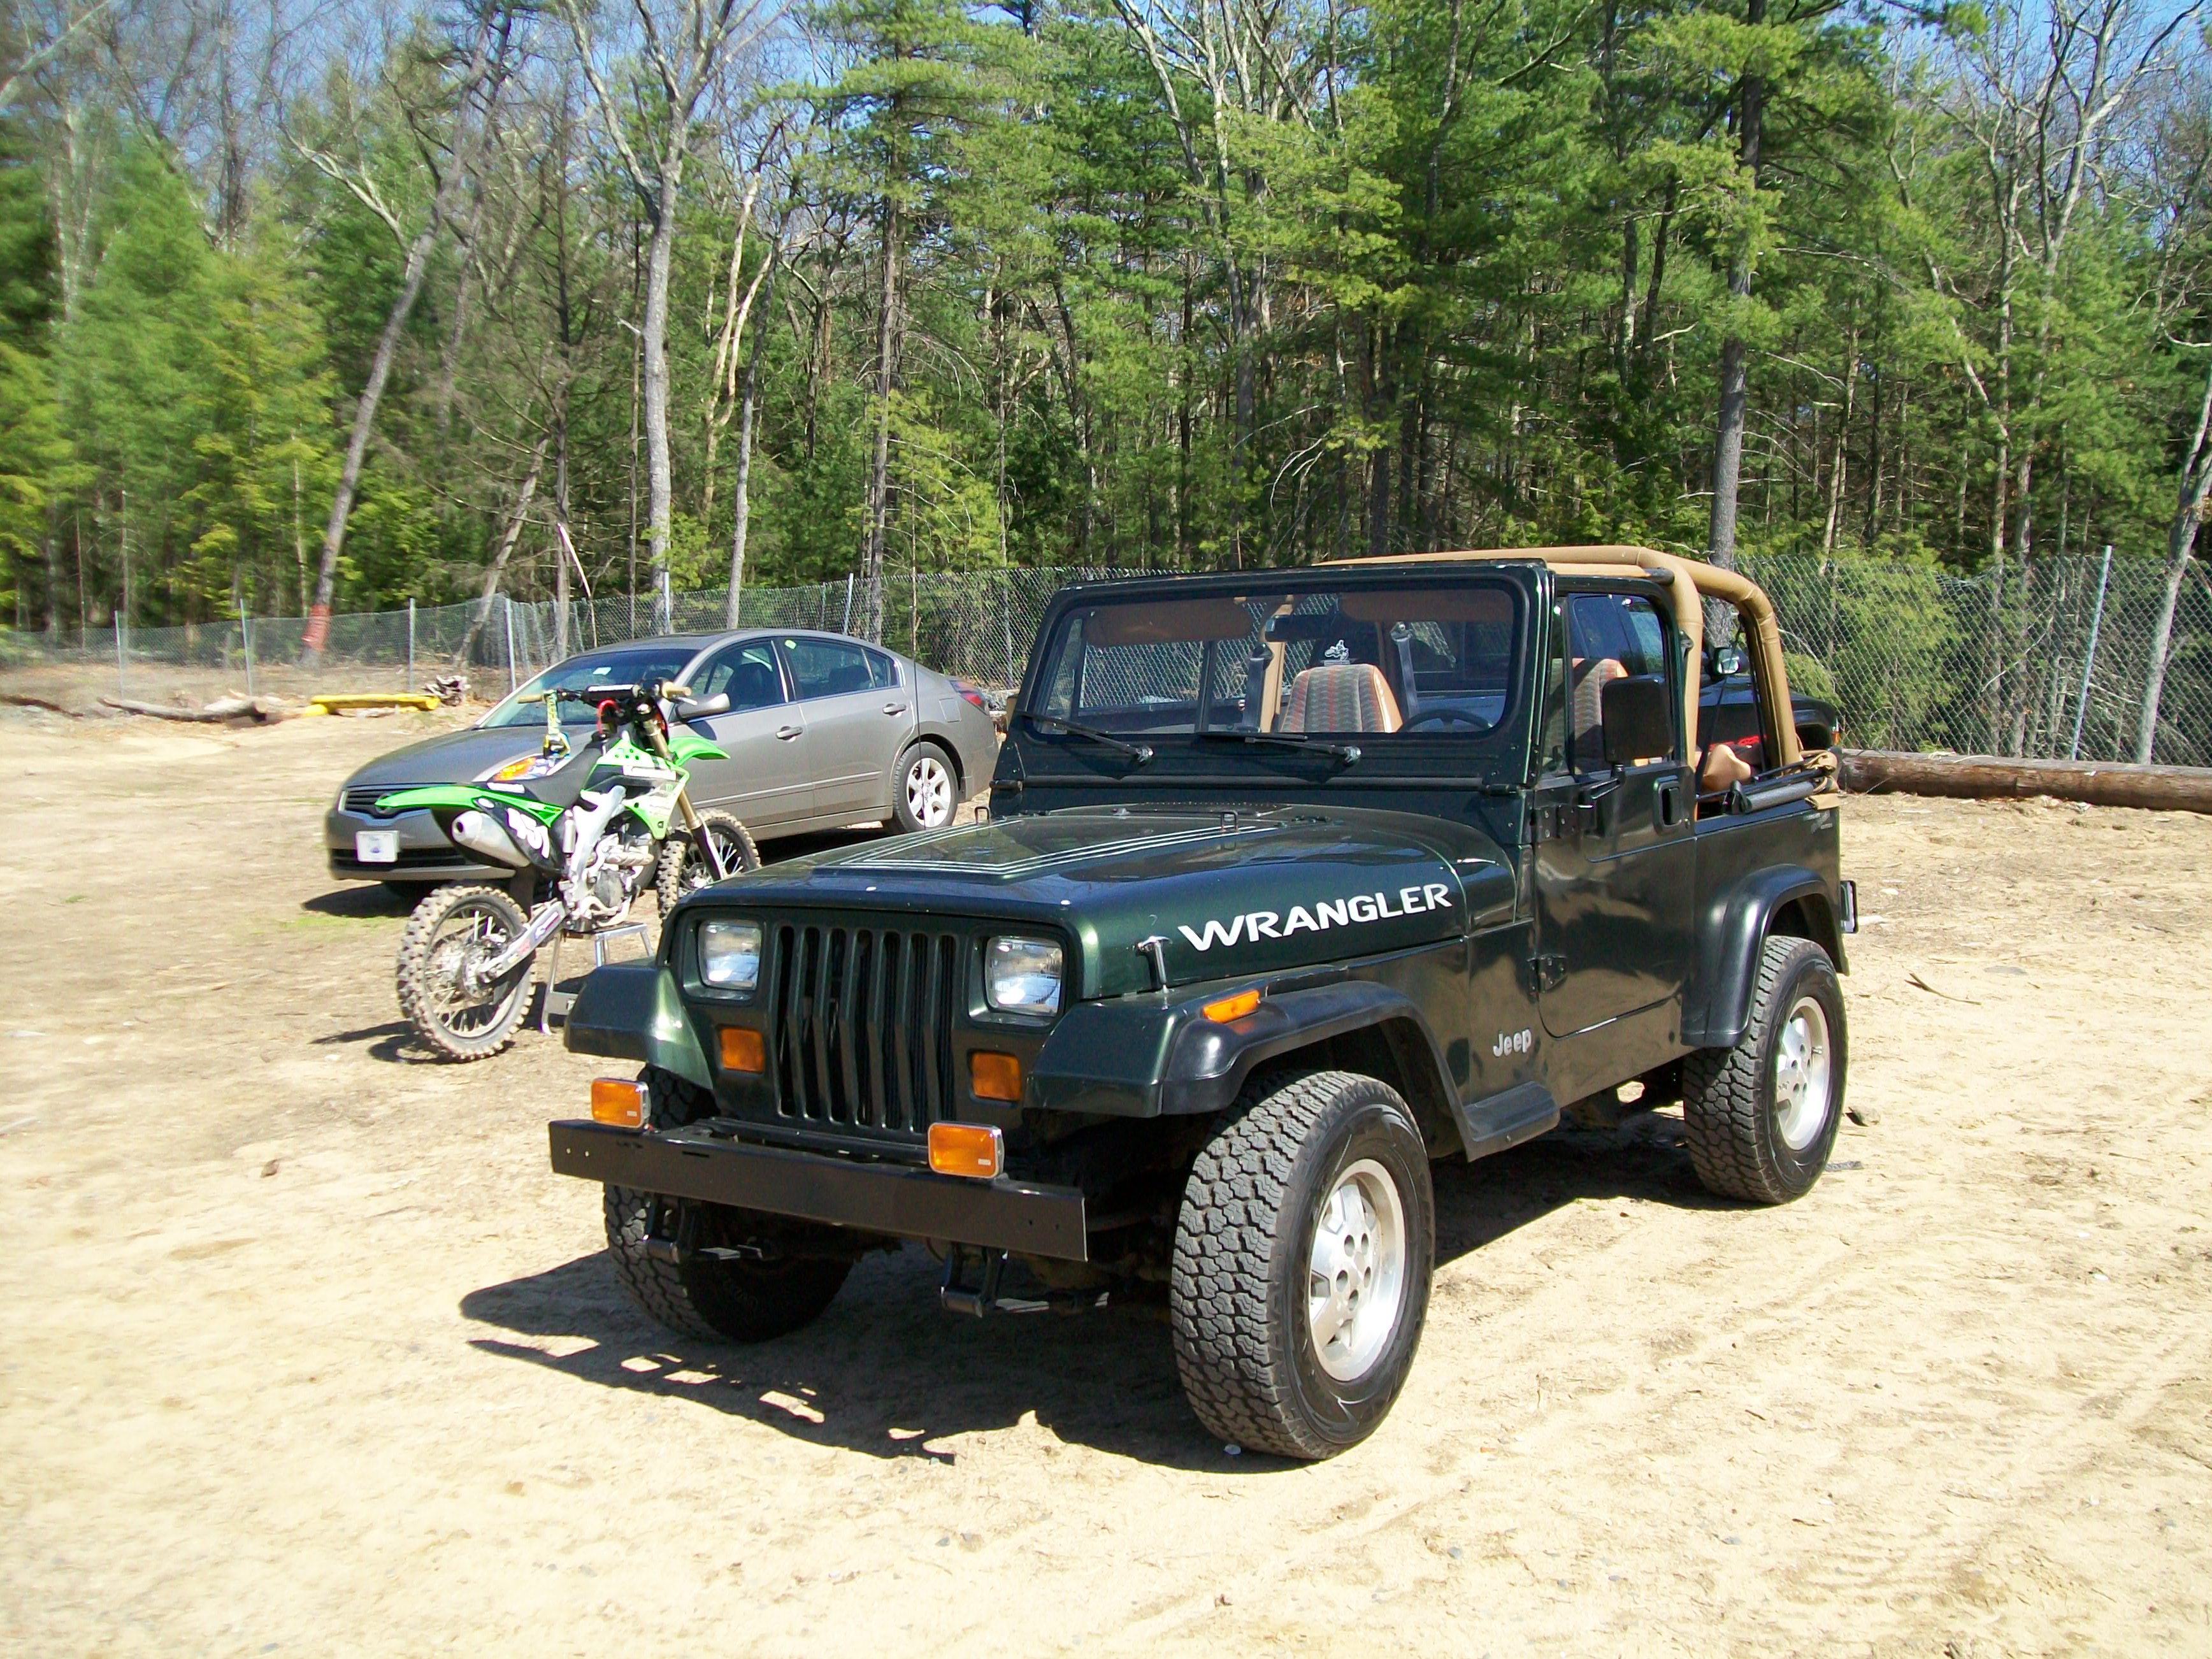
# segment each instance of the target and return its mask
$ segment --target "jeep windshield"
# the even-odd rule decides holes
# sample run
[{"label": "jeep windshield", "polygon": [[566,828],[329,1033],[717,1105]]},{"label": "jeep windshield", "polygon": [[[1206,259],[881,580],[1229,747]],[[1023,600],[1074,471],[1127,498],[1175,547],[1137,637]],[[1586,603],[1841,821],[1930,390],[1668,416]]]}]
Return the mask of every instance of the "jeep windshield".
[{"label": "jeep windshield", "polygon": [[1048,643],[1033,704],[1036,715],[1133,742],[1176,737],[1243,738],[1251,754],[1291,756],[1305,748],[1353,761],[1488,738],[1512,722],[1526,609],[1520,590],[1508,580],[1476,574],[1384,585],[1327,572],[1267,574],[1250,592],[1219,591],[1187,597],[1133,592],[1077,605],[1060,616]]}]

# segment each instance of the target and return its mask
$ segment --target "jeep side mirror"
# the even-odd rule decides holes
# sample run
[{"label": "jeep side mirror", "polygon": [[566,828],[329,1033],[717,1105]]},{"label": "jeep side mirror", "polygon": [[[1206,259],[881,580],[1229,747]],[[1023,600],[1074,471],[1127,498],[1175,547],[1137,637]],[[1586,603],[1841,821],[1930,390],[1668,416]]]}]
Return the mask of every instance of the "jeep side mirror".
[{"label": "jeep side mirror", "polygon": [[1732,647],[1722,647],[1714,653],[1713,661],[1716,676],[1723,678],[1732,678],[1744,673],[1746,664],[1744,654],[1741,650]]},{"label": "jeep side mirror", "polygon": [[679,699],[675,705],[674,711],[678,719],[687,721],[716,715],[729,712],[730,700],[727,692],[722,692],[703,700]]},{"label": "jeep side mirror", "polygon": [[1657,675],[1638,675],[1612,679],[1603,685],[1601,694],[1601,714],[1607,764],[1623,767],[1639,760],[1664,757],[1674,749],[1671,700],[1664,677]]}]

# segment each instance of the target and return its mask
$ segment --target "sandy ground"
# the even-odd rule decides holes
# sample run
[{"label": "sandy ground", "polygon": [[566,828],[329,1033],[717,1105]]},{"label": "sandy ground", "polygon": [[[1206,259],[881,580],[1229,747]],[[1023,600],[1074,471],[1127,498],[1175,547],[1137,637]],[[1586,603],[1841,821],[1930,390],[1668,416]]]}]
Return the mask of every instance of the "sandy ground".
[{"label": "sandy ground", "polygon": [[390,982],[398,907],[324,875],[316,817],[342,776],[414,720],[302,722],[237,734],[0,714],[0,895],[8,908],[0,1194],[0,1651],[14,1654],[824,1653],[1146,1651],[2001,1654],[2212,1652],[2212,1203],[2206,1146],[2212,819],[2033,805],[1855,803],[1845,845],[1871,924],[1854,945],[1851,1097],[1880,1121],[1844,1129],[1829,1176],[1798,1205],[1755,1212],[1705,1198],[1665,1115],[1614,1133],[1568,1133],[1437,1177],[1443,1266],[1410,1389],[1371,1442],[1319,1468],[1231,1457],[1200,1432],[1177,1394],[1164,1325],[1144,1310],[965,1322],[938,1312],[927,1257],[872,1258],[815,1328],[750,1352],[678,1342],[629,1310],[601,1257],[597,1192],[546,1172],[544,1122],[579,1110],[594,1064],[540,1038],[473,1068],[428,1064],[398,1024]]}]

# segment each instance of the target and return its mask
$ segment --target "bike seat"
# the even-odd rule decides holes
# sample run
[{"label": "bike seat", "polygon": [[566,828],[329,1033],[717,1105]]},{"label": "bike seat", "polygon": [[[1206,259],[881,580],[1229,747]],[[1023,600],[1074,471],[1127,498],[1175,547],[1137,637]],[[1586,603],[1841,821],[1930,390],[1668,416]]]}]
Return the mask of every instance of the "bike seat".
[{"label": "bike seat", "polygon": [[517,793],[525,795],[545,805],[565,809],[576,804],[587,783],[601,751],[598,744],[588,744],[580,747],[562,766],[550,774],[504,786]]}]

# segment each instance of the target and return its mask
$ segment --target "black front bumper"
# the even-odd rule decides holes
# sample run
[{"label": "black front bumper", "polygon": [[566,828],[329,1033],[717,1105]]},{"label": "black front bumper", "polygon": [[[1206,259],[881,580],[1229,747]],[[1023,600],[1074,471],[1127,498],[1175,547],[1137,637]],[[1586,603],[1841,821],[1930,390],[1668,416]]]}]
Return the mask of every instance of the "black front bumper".
[{"label": "black front bumper", "polygon": [[583,1121],[557,1121],[549,1127],[554,1172],[670,1196],[687,1198],[903,1237],[930,1239],[1076,1261],[1087,1260],[1084,1197],[1076,1188],[1032,1184],[1003,1176],[988,1183],[889,1164],[872,1164],[725,1139],[695,1128],[649,1133]]}]

